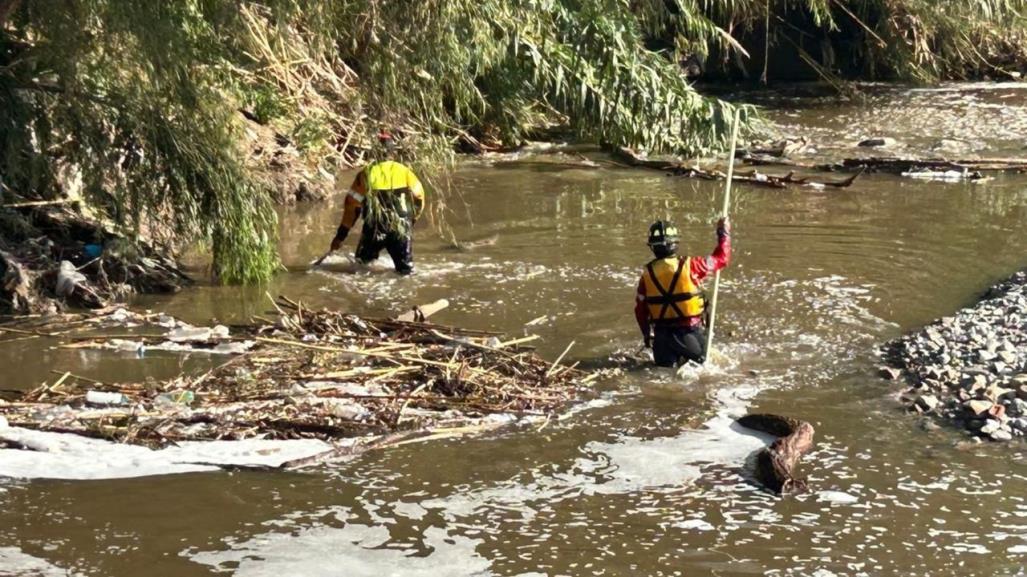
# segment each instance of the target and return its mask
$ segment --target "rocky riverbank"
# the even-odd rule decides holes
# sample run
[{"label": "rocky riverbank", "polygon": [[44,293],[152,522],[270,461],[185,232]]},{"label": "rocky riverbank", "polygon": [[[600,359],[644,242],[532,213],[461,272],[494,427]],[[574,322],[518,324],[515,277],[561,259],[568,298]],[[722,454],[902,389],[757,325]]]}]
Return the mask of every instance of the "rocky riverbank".
[{"label": "rocky riverbank", "polygon": [[1023,271],[990,289],[978,304],[941,319],[916,332],[889,343],[885,349],[890,366],[881,368],[882,377],[903,381],[909,386],[900,397],[911,411],[939,416],[969,431],[977,437],[1000,441],[1008,441],[1027,436],[1027,271]]}]

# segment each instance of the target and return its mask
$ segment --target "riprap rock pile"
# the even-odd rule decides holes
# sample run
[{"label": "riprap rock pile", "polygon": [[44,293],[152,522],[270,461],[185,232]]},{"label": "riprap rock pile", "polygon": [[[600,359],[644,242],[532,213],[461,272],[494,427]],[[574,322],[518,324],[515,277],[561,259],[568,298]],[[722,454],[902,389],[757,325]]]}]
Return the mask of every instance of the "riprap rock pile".
[{"label": "riprap rock pile", "polygon": [[978,304],[941,319],[914,333],[890,343],[886,348],[891,367],[882,368],[882,376],[896,380],[904,373],[910,387],[901,397],[911,410],[943,416],[979,436],[998,441],[1007,441],[1027,435],[1027,271],[1023,271],[992,288]]}]

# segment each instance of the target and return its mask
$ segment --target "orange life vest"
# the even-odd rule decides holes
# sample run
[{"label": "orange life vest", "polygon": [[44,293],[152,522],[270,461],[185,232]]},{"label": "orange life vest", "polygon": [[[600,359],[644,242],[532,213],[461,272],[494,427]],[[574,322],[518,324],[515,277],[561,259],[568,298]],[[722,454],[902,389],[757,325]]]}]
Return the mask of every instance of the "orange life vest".
[{"label": "orange life vest", "polygon": [[691,277],[690,257],[671,257],[663,259],[657,259],[649,263],[643,276],[645,292],[645,302],[648,308],[651,321],[656,324],[676,322],[683,319],[702,316],[704,309],[704,299],[702,293]]}]

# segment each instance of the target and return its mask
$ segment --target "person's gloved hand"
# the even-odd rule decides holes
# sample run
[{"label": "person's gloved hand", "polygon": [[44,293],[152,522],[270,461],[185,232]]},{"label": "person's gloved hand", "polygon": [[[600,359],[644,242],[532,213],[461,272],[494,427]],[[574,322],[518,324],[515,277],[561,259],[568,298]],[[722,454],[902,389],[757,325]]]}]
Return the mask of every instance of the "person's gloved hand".
[{"label": "person's gloved hand", "polygon": [[727,217],[723,217],[717,221],[717,233],[718,237],[730,235],[731,226],[730,221]]},{"label": "person's gloved hand", "polygon": [[652,348],[652,339],[651,335],[645,335],[644,338],[644,348],[648,349]]}]

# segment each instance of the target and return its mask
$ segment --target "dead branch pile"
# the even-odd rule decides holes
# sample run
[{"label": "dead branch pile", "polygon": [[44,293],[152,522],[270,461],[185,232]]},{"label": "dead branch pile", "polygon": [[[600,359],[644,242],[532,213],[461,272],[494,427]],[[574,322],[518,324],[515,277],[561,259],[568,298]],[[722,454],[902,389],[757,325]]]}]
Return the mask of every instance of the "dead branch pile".
[{"label": "dead branch pile", "polygon": [[97,309],[134,292],[155,293],[175,292],[182,286],[191,282],[174,262],[148,243],[127,239],[73,208],[74,203],[62,201],[30,201],[0,205],[0,314],[24,315],[38,313],[53,313],[63,308],[65,304],[84,308]]},{"label": "dead branch pile", "polygon": [[[162,382],[105,384],[65,374],[54,383],[36,388],[11,402],[0,401],[0,413],[13,426],[105,438],[123,442],[159,446],[186,440],[244,439],[256,437],[278,439],[307,438],[334,439],[457,426],[526,415],[547,417],[570,401],[597,376],[544,360],[523,345],[535,337],[502,341],[497,334],[419,322],[365,318],[333,311],[315,311],[282,297],[276,303],[278,318],[235,328],[232,337],[218,330],[177,327],[165,335],[208,331],[198,338],[207,347],[226,342],[242,343],[244,352],[204,374]],[[102,342],[101,337],[69,337],[74,348]]]}]

